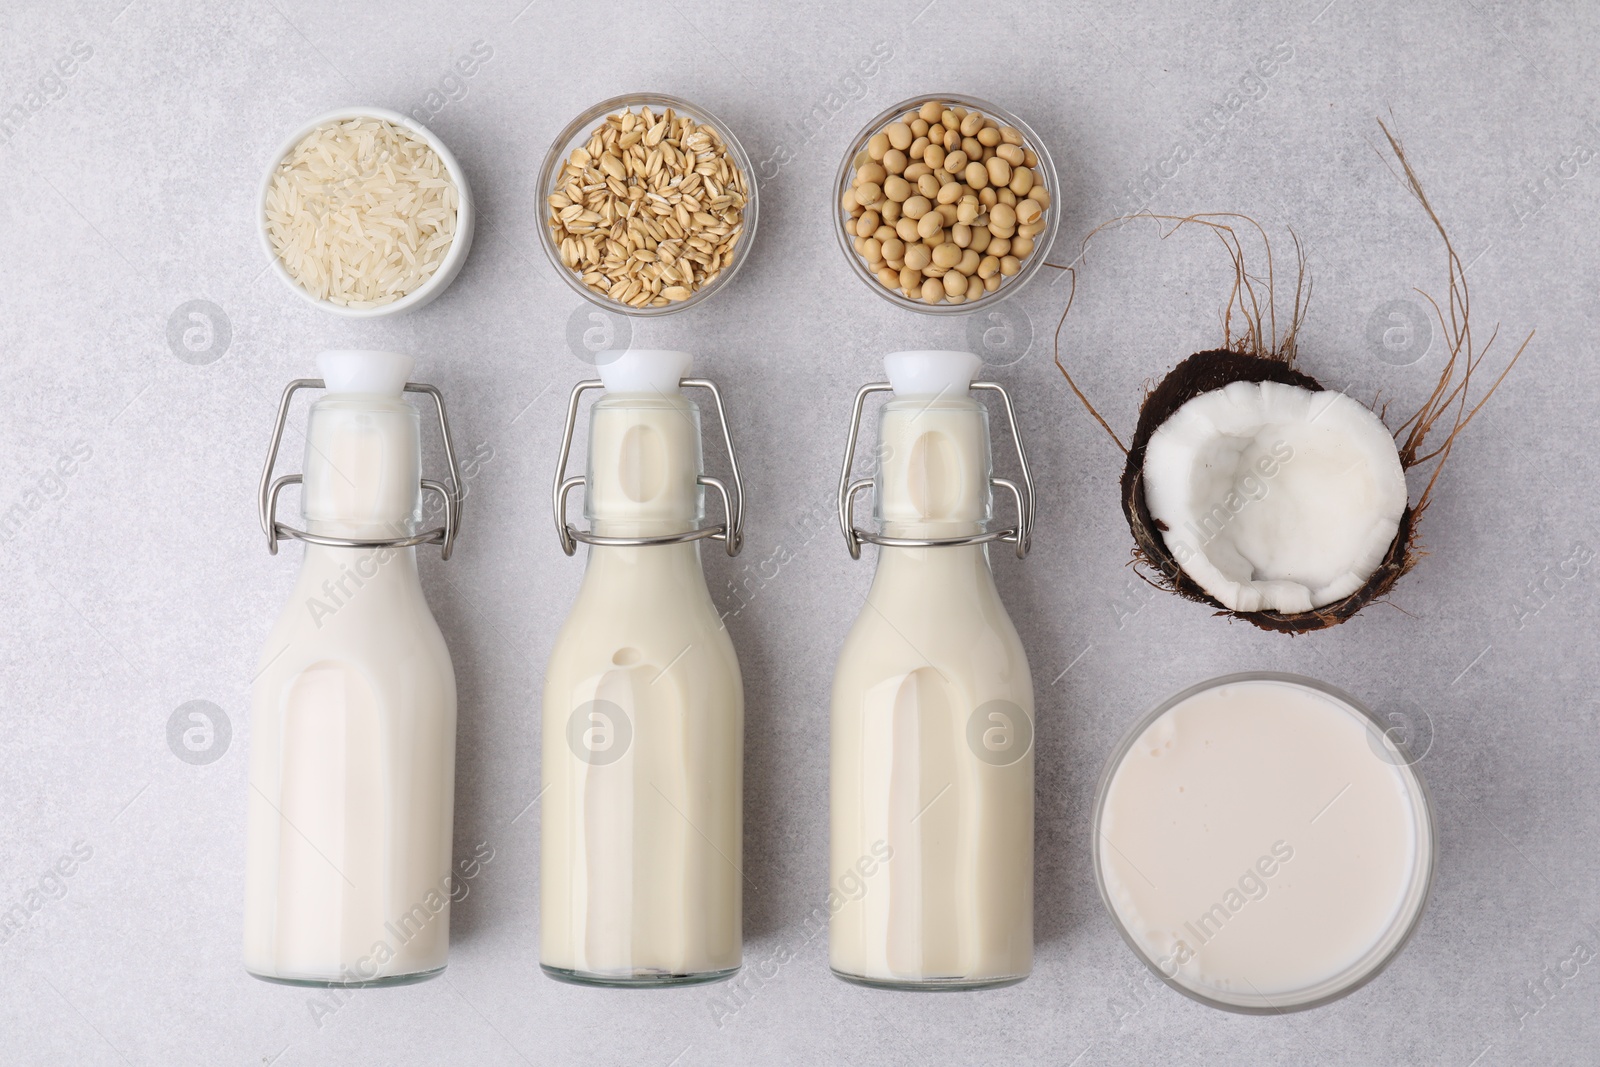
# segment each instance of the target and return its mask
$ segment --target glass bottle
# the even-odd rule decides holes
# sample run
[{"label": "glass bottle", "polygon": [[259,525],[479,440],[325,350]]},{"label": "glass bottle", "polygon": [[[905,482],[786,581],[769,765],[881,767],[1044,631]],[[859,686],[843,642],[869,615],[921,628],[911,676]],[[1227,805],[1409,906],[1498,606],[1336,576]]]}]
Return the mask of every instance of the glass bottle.
[{"label": "glass bottle", "polygon": [[[426,979],[445,968],[448,946],[457,704],[452,661],[419,583],[415,546],[438,541],[447,559],[459,524],[459,484],[442,399],[434,387],[408,383],[412,358],[387,351],[334,351],[317,358],[323,379],[300,379],[286,388],[261,485],[261,519],[272,553],[284,535],[306,542],[295,590],[266,643],[252,692],[244,957],[248,972],[271,981],[332,986],[395,984]],[[419,412],[402,398],[405,391],[428,394],[436,406],[453,477],[449,487],[420,478]],[[308,414],[304,474],[271,478],[291,398],[300,388],[326,388]],[[278,523],[274,509],[282,487],[300,482],[304,530]],[[419,533],[423,487],[444,497],[445,526]]]},{"label": "glass bottle", "polygon": [[[739,551],[743,495],[725,419],[722,424],[737,496],[702,471],[699,412],[682,387],[707,387],[723,416],[721,398],[710,381],[687,378],[689,353],[634,350],[602,355],[601,380],[579,383],[572,396],[555,487],[556,522],[564,550],[571,554],[579,540],[590,546],[584,580],[549,658],[543,702],[541,853],[541,965],[552,978],[604,985],[648,986],[710,981],[733,974],[741,963],[743,691],[734,647],[708,592],[699,554],[702,539],[723,539],[730,555]],[[591,407],[586,478],[565,475],[581,393],[603,386],[604,394]],[[724,525],[702,526],[705,487],[717,489],[728,518]],[[587,532],[566,523],[566,496],[584,485]]]},{"label": "glass bottle", "polygon": [[[862,540],[879,545],[879,563],[866,602],[840,653],[832,692],[830,964],[840,978],[871,985],[908,989],[981,987],[1021,981],[1032,966],[1034,767],[1032,682],[1024,649],[995,587],[987,552],[991,542],[1013,543],[1020,558],[1029,546],[1033,508],[1032,483],[1020,437],[1016,446],[1025,484],[992,477],[987,410],[968,390],[996,391],[1012,416],[1010,398],[998,384],[971,382],[982,362],[967,352],[918,351],[887,356],[888,382],[866,386],[858,394],[839,496],[841,526],[854,557]],[[879,461],[875,482],[849,480],[865,399],[878,391],[893,391],[879,418]],[[854,495],[874,487],[879,533],[856,529],[851,512]],[[992,520],[993,487],[1007,489],[1018,511],[1017,525],[1001,530]]]}]

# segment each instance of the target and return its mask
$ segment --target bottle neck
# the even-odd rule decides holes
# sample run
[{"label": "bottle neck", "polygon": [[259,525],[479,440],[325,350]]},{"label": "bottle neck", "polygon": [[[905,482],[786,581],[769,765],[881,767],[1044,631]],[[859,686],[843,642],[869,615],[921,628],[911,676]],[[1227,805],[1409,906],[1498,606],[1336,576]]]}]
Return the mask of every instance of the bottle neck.
[{"label": "bottle neck", "polygon": [[415,546],[400,547],[350,548],[306,543],[302,569],[303,573],[315,572],[319,574],[349,574],[357,587],[363,584],[412,581],[420,584]]},{"label": "bottle neck", "polygon": [[899,547],[879,546],[874,584],[895,585],[905,583],[921,587],[947,583],[953,588],[980,587],[995,588],[987,544],[927,547]]},{"label": "bottle neck", "polygon": [[966,536],[986,530],[991,514],[991,466],[986,408],[966,394],[950,397],[898,397],[886,404],[880,417],[880,452],[882,459],[876,483],[876,513],[884,536],[931,539]]},{"label": "bottle neck", "polygon": [[619,576],[630,582],[648,580],[650,575],[678,575],[691,574],[703,581],[703,570],[698,541],[685,543],[642,546],[616,546],[592,545],[588,547],[586,570],[591,574],[598,572],[607,576]]},{"label": "bottle neck", "polygon": [[697,528],[702,517],[703,491],[696,481],[701,470],[699,410],[678,392],[658,394],[609,394],[596,402],[591,411],[585,511],[595,534],[610,537],[646,537],[682,533]]},{"label": "bottle neck", "polygon": [[307,543],[295,591],[285,611],[291,616],[310,623],[315,631],[332,633],[329,627],[350,631],[351,627],[382,635],[388,626],[413,619],[420,614],[431,615],[419,581],[415,547],[347,548]]},{"label": "bottle neck", "polygon": [[607,620],[605,624],[626,627],[654,620],[679,620],[672,625],[688,625],[697,618],[705,625],[721,626],[704,576],[698,541],[679,544],[643,546],[589,546],[583,581],[573,607],[574,615]]},{"label": "bottle neck", "polygon": [[416,532],[420,519],[420,432],[417,411],[399,398],[337,394],[325,397],[313,405],[308,423],[302,490],[302,512],[310,532],[327,536],[374,540],[407,537]]}]

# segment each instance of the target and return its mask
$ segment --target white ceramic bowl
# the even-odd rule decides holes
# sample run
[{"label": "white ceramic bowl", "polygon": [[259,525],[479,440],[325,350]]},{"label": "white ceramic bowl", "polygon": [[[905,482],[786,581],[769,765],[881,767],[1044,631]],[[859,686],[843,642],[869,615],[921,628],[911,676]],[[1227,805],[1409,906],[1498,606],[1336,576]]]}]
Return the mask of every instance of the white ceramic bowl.
[{"label": "white ceramic bowl", "polygon": [[[455,278],[464,263],[473,239],[475,218],[473,200],[464,172],[455,156],[441,140],[425,127],[397,112],[377,107],[353,107],[332,111],[315,117],[288,137],[274,154],[262,177],[257,203],[258,232],[273,272],[299,297],[324,310],[348,318],[377,318],[421,307],[436,298]],[[456,185],[458,193],[458,214],[455,238],[435,273],[420,286],[395,301],[372,308],[350,308],[321,299],[302,287],[290,274],[272,247],[266,222],[266,201],[273,177],[280,163],[308,135],[320,126],[352,118],[382,119],[409,132],[429,145],[439,157]]]}]

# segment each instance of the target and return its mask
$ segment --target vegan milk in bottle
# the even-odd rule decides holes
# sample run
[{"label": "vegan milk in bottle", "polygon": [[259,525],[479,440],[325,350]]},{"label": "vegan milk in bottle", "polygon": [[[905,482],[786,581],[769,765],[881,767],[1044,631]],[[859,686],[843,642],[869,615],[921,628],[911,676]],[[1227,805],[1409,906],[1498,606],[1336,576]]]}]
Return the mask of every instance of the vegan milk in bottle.
[{"label": "vegan milk in bottle", "polygon": [[[679,386],[691,363],[688,353],[638,350],[607,355],[600,367],[605,392],[591,407],[587,478],[564,477],[580,393],[601,383],[581,383],[573,393],[557,488],[557,525],[569,553],[575,538],[590,545],[581,589],[551,653],[543,694],[541,856],[541,964],[553,978],[600,984],[657,985],[710,980],[732,974],[741,963],[741,887],[743,692],[735,651],[707,589],[699,555],[701,538],[717,530],[737,550],[738,505],[731,506],[727,526],[701,528],[703,485],[722,485],[702,474],[699,410]],[[565,490],[584,485],[588,532],[566,525]]]},{"label": "vegan milk in bottle", "polygon": [[[307,540],[298,582],[263,651],[252,694],[244,948],[245,968],[259,978],[324,985],[380,984],[420,979],[444,969],[448,945],[457,689],[451,659],[420,587],[415,553],[420,512],[419,416],[402,397],[412,365],[410,357],[382,351],[324,352],[317,362],[325,381],[296,382],[290,389],[325,384],[326,392],[310,409],[302,486],[303,532],[280,526],[272,514],[278,486],[263,480],[263,517],[274,551],[279,534]],[[455,481],[447,492],[448,537],[453,536]],[[267,473],[269,477],[290,395],[286,393]]]},{"label": "vegan milk in bottle", "polygon": [[[968,387],[1004,392],[990,383],[970,384],[981,362],[968,352],[906,352],[887,356],[888,386],[866,386],[856,401],[857,426],[867,392],[893,388],[880,417],[879,463],[875,484],[879,535],[853,529],[849,503],[866,482],[849,485],[850,456],[841,483],[841,520],[854,553],[861,539],[878,542],[879,564],[866,601],[841,651],[833,684],[831,734],[831,885],[842,901],[830,919],[830,964],[837,975],[862,983],[903,988],[961,988],[1010,983],[1028,976],[1032,961],[1034,770],[1032,686],[1027,659],[991,576],[987,544],[1002,539],[1026,548],[1032,513],[1032,491],[992,477],[987,412]],[[1011,537],[1002,537],[991,518],[991,485],[1009,488],[1021,514]]]}]

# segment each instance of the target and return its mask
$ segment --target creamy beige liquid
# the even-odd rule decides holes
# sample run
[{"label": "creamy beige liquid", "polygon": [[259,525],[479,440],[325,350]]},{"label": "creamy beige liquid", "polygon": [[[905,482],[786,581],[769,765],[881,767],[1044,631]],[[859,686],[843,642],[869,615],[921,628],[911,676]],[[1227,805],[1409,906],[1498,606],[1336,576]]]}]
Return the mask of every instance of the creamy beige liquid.
[{"label": "creamy beige liquid", "polygon": [[1105,892],[1122,926],[1141,951],[1172,981],[1226,1005],[1272,1010],[1312,1003],[1349,987],[1386,960],[1422,906],[1431,864],[1431,831],[1421,784],[1398,752],[1365,718],[1336,697],[1294,681],[1239,680],[1198,692],[1166,711],[1137,738],[1114,772],[1102,803],[1098,857]]},{"label": "creamy beige liquid", "polygon": [[[345,984],[392,979],[436,971],[445,965],[448,946],[456,702],[452,663],[418,581],[414,549],[349,549],[308,544],[296,588],[265,646],[252,697],[244,961],[249,972],[268,978]],[[313,532],[346,537],[392,537],[409,530],[417,508],[417,416],[395,395],[327,395],[312,411],[306,456],[304,510]]]},{"label": "creamy beige liquid", "polygon": [[[603,982],[649,984],[712,977],[735,970],[741,962],[743,693],[740,672],[731,641],[708,594],[696,543],[637,547],[591,546],[583,584],[553,649],[546,675],[542,739],[541,896],[541,964],[561,977]],[[587,509],[594,532],[604,536],[643,536],[687,531],[698,524],[699,423],[693,406],[671,386],[666,394],[609,393],[592,407]]]},{"label": "creamy beige liquid", "polygon": [[[1032,964],[1033,810],[1033,692],[1024,650],[994,586],[985,547],[879,548],[878,568],[865,606],[845,642],[833,684],[831,739],[831,886],[865,887],[845,896],[830,920],[830,964],[841,976],[891,985],[983,985],[1026,977]],[[988,435],[982,407],[966,394],[965,379],[945,397],[896,398],[885,407],[880,436],[884,461],[877,489],[884,534],[902,537],[944,537],[976,532],[988,510]]]}]

